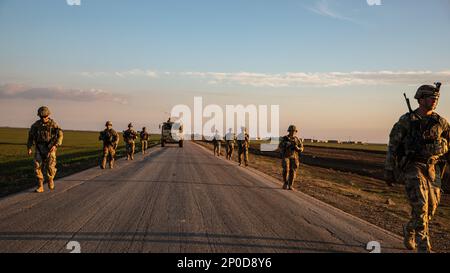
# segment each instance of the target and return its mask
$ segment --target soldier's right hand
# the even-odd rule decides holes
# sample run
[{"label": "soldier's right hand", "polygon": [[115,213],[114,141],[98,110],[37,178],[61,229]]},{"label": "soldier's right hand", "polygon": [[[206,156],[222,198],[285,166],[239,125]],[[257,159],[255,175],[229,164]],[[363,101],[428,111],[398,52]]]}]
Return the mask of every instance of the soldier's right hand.
[{"label": "soldier's right hand", "polygon": [[27,153],[29,157],[30,156],[31,156],[33,152],[32,153],[32,149],[28,149]]},{"label": "soldier's right hand", "polygon": [[389,187],[393,187],[393,186],[396,182],[395,176],[393,171],[391,170],[385,170],[384,177],[386,182]]}]

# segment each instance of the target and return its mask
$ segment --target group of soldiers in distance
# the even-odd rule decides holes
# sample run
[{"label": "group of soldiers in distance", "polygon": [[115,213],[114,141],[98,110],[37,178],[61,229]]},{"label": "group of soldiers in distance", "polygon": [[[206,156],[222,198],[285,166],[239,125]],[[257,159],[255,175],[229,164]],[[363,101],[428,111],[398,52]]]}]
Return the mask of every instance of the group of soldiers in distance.
[{"label": "group of soldiers in distance", "polygon": [[[282,161],[283,190],[293,190],[293,185],[296,179],[297,171],[300,164],[300,156],[304,149],[303,142],[297,136],[298,131],[296,125],[291,125],[288,129],[288,134],[280,139],[279,150]],[[244,163],[247,168],[248,164],[248,157],[250,145],[250,137],[246,129],[247,128],[242,128],[242,132],[237,138],[234,134],[231,128],[224,138],[225,144],[225,154],[227,160],[231,160],[235,149],[235,145],[237,145],[238,151],[238,157],[239,167]],[[214,156],[221,156],[221,149],[222,137],[216,132],[212,141],[214,148]]]},{"label": "group of soldiers in distance", "polygon": [[[103,158],[101,164],[101,168],[104,169],[106,168],[106,164],[109,160],[109,165],[112,170],[114,167],[115,154],[118,146],[119,140],[119,135],[112,127],[112,121],[107,121],[105,125],[107,127],[100,133],[99,140],[103,142]],[[146,129],[146,127],[143,127],[141,132],[137,132],[133,129],[133,125],[134,124],[130,123],[127,130],[123,131],[123,138],[126,146],[126,150],[127,160],[134,160],[135,146],[135,141],[139,134],[140,138],[141,148],[142,154],[145,154],[148,147],[149,134]]]},{"label": "group of soldiers in distance", "polygon": [[[411,218],[404,226],[404,244],[407,249],[422,252],[431,252],[429,225],[430,221],[435,214],[441,198],[441,192],[442,180],[449,158],[450,126],[446,119],[438,115],[435,111],[440,95],[440,82],[434,85],[422,85],[417,91],[415,97],[420,107],[413,111],[408,100],[409,112],[402,116],[391,130],[385,166],[385,180],[389,187],[398,182],[405,184],[406,195],[411,207]],[[50,110],[45,106],[38,109],[39,120],[32,125],[29,131],[27,146],[28,156],[33,154],[32,147],[35,146],[34,161],[34,168],[38,183],[37,193],[44,192],[44,178],[48,179],[48,186],[51,191],[55,189],[54,178],[56,174],[56,150],[62,145],[63,137],[63,132],[55,121],[50,118]],[[282,161],[284,189],[291,190],[296,177],[297,170],[299,166],[299,155],[303,150],[303,144],[296,135],[298,129],[294,126],[290,126],[288,130],[289,134],[281,138],[279,146]],[[112,123],[107,121],[105,130],[101,132],[99,140],[103,141],[103,159],[100,167],[105,168],[108,160],[111,168],[114,168],[114,158],[120,136],[112,129]],[[123,132],[127,153],[127,160],[133,160],[135,143],[138,133],[133,130],[133,126],[129,123],[128,130]],[[240,165],[244,164],[248,167],[249,135],[245,132],[244,137],[237,141]],[[230,160],[233,154],[236,137],[226,137],[226,158]],[[148,134],[144,128],[140,134],[141,138],[142,152],[147,150]],[[214,139],[214,155],[220,155],[220,139]]]}]

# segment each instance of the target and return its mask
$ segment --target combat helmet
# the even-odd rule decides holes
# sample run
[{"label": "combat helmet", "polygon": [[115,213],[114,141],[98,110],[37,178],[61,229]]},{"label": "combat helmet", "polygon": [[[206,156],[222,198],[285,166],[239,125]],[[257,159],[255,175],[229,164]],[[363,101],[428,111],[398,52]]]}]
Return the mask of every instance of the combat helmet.
[{"label": "combat helmet", "polygon": [[441,83],[435,83],[436,86],[428,85],[423,85],[419,87],[414,98],[418,100],[419,99],[426,97],[433,97],[437,99],[440,97],[440,91]]},{"label": "combat helmet", "polygon": [[133,126],[132,122],[131,124],[130,122],[128,125],[128,128],[132,128]]},{"label": "combat helmet", "polygon": [[106,126],[112,126],[112,122],[111,121],[107,121],[105,125]]},{"label": "combat helmet", "polygon": [[43,117],[47,117],[51,115],[51,113],[48,107],[47,106],[43,106],[38,109],[37,115],[42,118]]},{"label": "combat helmet", "polygon": [[298,132],[297,127],[294,125],[290,125],[288,129],[288,132],[293,132],[291,131],[295,132]]}]

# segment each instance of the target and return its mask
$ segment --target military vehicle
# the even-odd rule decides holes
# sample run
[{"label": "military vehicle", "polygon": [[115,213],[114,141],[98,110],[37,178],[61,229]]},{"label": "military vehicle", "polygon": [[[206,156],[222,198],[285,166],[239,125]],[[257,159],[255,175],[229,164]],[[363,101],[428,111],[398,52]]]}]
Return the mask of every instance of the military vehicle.
[{"label": "military vehicle", "polygon": [[166,144],[173,143],[177,143],[181,149],[183,146],[183,140],[184,142],[183,133],[183,128],[182,124],[175,122],[170,121],[170,118],[168,121],[163,123],[159,126],[161,130],[161,147],[165,147]]}]

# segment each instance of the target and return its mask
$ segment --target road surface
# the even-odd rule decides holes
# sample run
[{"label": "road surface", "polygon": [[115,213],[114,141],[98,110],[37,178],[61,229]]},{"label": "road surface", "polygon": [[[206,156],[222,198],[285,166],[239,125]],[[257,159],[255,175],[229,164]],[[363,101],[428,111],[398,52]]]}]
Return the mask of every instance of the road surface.
[{"label": "road surface", "polygon": [[369,241],[379,241],[382,252],[401,252],[403,248],[399,237],[301,193],[281,190],[280,182],[254,170],[242,168],[231,162],[216,158],[203,147],[187,141],[183,149],[174,146],[152,148],[147,156],[137,155],[134,162],[119,160],[115,170],[102,170],[95,168],[56,181],[57,191],[38,194],[28,191],[0,199],[0,252],[70,252],[66,247],[70,241],[80,242],[81,252],[154,252],[159,253],[174,252],[178,253],[217,252],[221,253],[238,252],[250,253],[283,252],[368,252],[365,247]]}]

